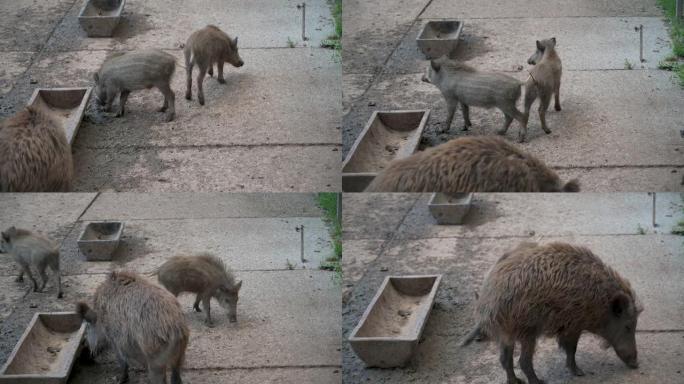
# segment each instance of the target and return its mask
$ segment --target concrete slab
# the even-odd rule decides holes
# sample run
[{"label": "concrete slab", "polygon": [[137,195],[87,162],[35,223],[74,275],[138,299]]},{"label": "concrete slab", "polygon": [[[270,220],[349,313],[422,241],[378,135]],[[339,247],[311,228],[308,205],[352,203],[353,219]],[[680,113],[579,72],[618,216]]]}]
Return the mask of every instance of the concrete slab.
[{"label": "concrete slab", "polygon": [[[385,239],[389,238],[420,196],[416,194],[380,194],[346,193],[343,197],[343,240],[374,239]],[[379,205],[382,209],[376,209]]]},{"label": "concrete slab", "polygon": [[[328,229],[320,218],[302,218],[268,219],[249,219],[127,220],[121,243],[115,252],[111,262],[85,262],[85,256],[80,253],[77,246],[77,238],[87,223],[83,222],[78,223],[60,248],[64,274],[106,273],[113,268],[129,268],[141,273],[151,274],[162,264],[171,257],[179,254],[194,254],[200,252],[210,252],[221,258],[227,266],[235,270],[239,277],[244,270],[286,270],[290,268],[299,269],[305,268],[317,270],[325,259],[333,255]],[[305,228],[305,263],[300,261],[300,234],[295,231],[295,227],[302,224]],[[1,263],[0,274],[12,273],[14,265]]]},{"label": "concrete slab", "polygon": [[233,193],[229,195],[217,193],[172,193],[152,194],[130,193],[104,193],[99,195],[82,217],[83,221],[109,220],[150,219],[250,218],[301,217],[322,217],[322,210],[318,207],[315,194],[285,193],[277,194],[255,193],[249,194]]},{"label": "concrete slab", "polygon": [[73,224],[84,211],[95,197],[95,193],[5,193],[0,196],[0,228],[4,230],[12,226],[33,230],[52,236],[61,240],[67,233]]},{"label": "concrete slab", "polygon": [[345,74],[342,76],[343,96],[343,114],[348,113],[354,100],[362,96],[373,80],[374,76],[369,74]]},{"label": "concrete slab", "polygon": [[30,286],[15,281],[16,276],[10,276],[4,277],[0,277],[0,283],[3,288],[0,292],[0,323],[10,316],[15,307],[15,303],[22,299],[27,293],[30,288]]},{"label": "concrete slab", "polygon": [[509,237],[586,235],[591,236],[637,234],[641,232],[669,234],[679,221],[684,220],[684,214],[681,195],[676,193],[657,193],[656,198],[656,219],[657,227],[652,227],[652,195],[645,193],[603,194],[584,193],[567,195],[563,194],[535,194],[532,198],[524,194],[507,193],[489,194],[476,193],[474,197],[472,206],[462,225],[438,225],[428,210],[429,193],[422,195],[402,223],[396,233],[396,238],[470,237],[483,238]]},{"label": "concrete slab", "polygon": [[306,12],[306,42],[301,41],[301,10],[297,9],[298,1],[290,0],[275,2],[271,0],[259,0],[246,3],[238,0],[224,1],[209,1],[195,0],[185,1],[181,4],[171,4],[162,0],[127,3],[124,9],[124,18],[115,31],[113,38],[87,38],[85,32],[79,27],[77,18],[80,8],[80,4],[72,9],[60,24],[48,43],[48,50],[54,51],[94,50],[105,49],[125,50],[145,48],[174,49],[185,43],[191,33],[210,24],[217,25],[232,37],[239,36],[239,48],[288,47],[288,37],[299,46],[319,47],[322,41],[333,33],[333,23],[328,3],[324,0],[307,1]]},{"label": "concrete slab", "polygon": [[228,368],[299,366],[338,365],[340,361],[339,349],[341,342],[339,323],[340,315],[340,290],[330,283],[331,273],[322,271],[282,271],[278,272],[244,272],[238,312],[238,323],[229,323],[225,312],[218,306],[211,308],[217,324],[215,328],[207,329],[203,322],[203,314],[190,311],[195,298],[188,295],[179,297],[182,307],[188,310],[187,319],[193,335],[186,354],[186,367],[190,369],[221,367]]},{"label": "concrete slab", "polygon": [[33,52],[0,52],[0,98],[12,89],[16,80],[20,74],[27,70],[32,58],[34,54]]},{"label": "concrete slab", "polygon": [[342,39],[343,51],[343,74],[374,74],[379,72],[387,59],[423,9],[429,1],[416,1],[394,0],[375,2],[352,0],[344,2],[343,11],[343,19],[344,31]]},{"label": "concrete slab", "polygon": [[37,51],[41,49],[55,27],[77,1],[71,0],[48,0],[44,1],[30,0],[17,0],[15,1],[3,1],[0,5],[0,51]]},{"label": "concrete slab", "polygon": [[370,264],[373,263],[381,252],[385,240],[344,240],[344,254],[342,260],[343,288],[342,293],[343,301],[348,300],[355,284],[362,278]]},{"label": "concrete slab", "polygon": [[[156,148],[145,147],[117,148],[113,150],[76,148],[75,159],[75,190],[94,191],[176,192],[180,191],[229,192],[320,192],[341,190],[339,146],[322,145],[296,146],[245,146],[218,148],[212,146]],[[216,168],[218,164],[231,166],[227,167]]]},{"label": "concrete slab", "polygon": [[[684,95],[672,81],[668,72],[643,70],[639,71],[569,71],[565,74],[561,95],[562,112],[551,111],[547,116],[552,133],[546,136],[540,128],[537,113],[531,113],[527,142],[520,147],[539,157],[551,166],[566,167],[588,167],[595,168],[615,166],[664,167],[675,166],[679,168],[684,162],[684,143],[677,127],[684,125],[682,110]],[[472,130],[465,132],[460,130],[462,116],[457,116],[449,133],[439,134],[446,119],[445,103],[437,88],[420,80],[421,74],[382,77],[354,106],[343,122],[343,147],[346,152],[374,109],[409,109],[432,108],[431,117],[423,136],[423,146],[434,146],[456,136],[491,134],[502,125],[503,117],[499,110],[471,109]],[[508,139],[515,140],[519,126],[512,126],[508,133]],[[620,191],[634,191],[626,180]],[[583,191],[594,191],[591,185],[585,185]],[[671,180],[658,183],[672,185]],[[523,81],[523,73],[515,73]],[[646,115],[634,111],[650,111]],[[635,88],[641,92],[631,92]]]},{"label": "concrete slab", "polygon": [[[328,367],[320,368],[297,368],[287,367],[282,368],[236,369],[186,370],[182,372],[182,380],[197,384],[222,384],[243,383],[247,384],[270,383],[295,384],[304,383],[320,384],[337,383],[341,381],[340,369]],[[76,364],[70,377],[70,383],[78,384],[105,383],[110,378],[115,377],[118,373],[116,365],[107,364],[93,365]],[[147,384],[146,374],[143,370],[132,372],[130,378],[129,384]]]},{"label": "concrete slab", "polygon": [[[625,60],[633,64],[635,68],[657,69],[659,63],[671,52],[669,34],[663,18],[659,17],[590,17],[556,18],[492,19],[465,19],[461,39],[453,57],[481,70],[514,72],[520,70],[526,75],[530,67],[526,61],[536,51],[535,40],[544,38],[557,37],[557,50],[562,60],[564,71],[581,70],[625,69]],[[417,48],[416,39],[422,27],[430,19],[420,19],[411,29],[387,63],[386,70],[391,73],[417,73],[425,71],[427,64],[424,56]],[[633,28],[644,25],[644,63],[639,63],[639,35]]]},{"label": "concrete slab", "polygon": [[535,0],[530,1],[524,0],[497,0],[484,3],[477,0],[467,0],[456,3],[445,0],[434,0],[421,16],[427,18],[521,18],[534,17],[538,18],[559,17],[604,16],[660,16],[662,11],[658,8],[654,0],[643,1],[637,0],[598,1],[584,0],[571,2]]}]

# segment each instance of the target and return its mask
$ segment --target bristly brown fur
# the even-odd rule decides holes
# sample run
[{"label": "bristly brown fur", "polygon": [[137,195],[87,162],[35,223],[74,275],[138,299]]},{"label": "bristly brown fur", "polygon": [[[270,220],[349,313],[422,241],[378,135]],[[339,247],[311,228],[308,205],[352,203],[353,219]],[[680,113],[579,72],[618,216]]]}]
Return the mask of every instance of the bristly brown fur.
[{"label": "bristly brown fur", "polygon": [[6,119],[0,123],[0,192],[66,192],[71,191],[73,182],[73,164],[71,150],[64,131],[48,116],[37,110],[27,107],[11,117]]},{"label": "bristly brown fur", "polygon": [[[471,192],[557,192],[565,189],[556,173],[535,157],[525,153],[501,138],[481,136],[459,138],[415,154],[407,158],[393,161],[384,171],[378,174],[366,191],[373,192],[439,192],[448,193]],[[578,188],[577,182],[573,180],[569,186]]]}]

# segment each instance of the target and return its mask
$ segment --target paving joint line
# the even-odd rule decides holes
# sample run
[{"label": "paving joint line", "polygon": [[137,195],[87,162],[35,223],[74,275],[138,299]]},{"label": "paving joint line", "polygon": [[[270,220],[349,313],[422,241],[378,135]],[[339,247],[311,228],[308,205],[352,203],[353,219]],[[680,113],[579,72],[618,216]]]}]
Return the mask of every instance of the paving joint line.
[{"label": "paving joint line", "polygon": [[[544,19],[563,19],[586,18],[650,18],[663,20],[666,17],[662,15],[644,15],[642,16],[626,15],[570,15],[568,16],[537,16],[533,17],[525,16],[505,16],[483,17],[458,17],[463,20],[501,20],[510,19],[514,20],[527,19],[531,20]],[[438,18],[427,17],[422,20],[445,20],[454,19],[451,17]]]},{"label": "paving joint line", "polygon": [[[652,233],[648,234],[630,233],[611,233],[609,234],[581,234],[565,235],[543,234],[536,234],[532,236],[528,235],[512,235],[490,236],[446,236],[418,237],[414,238],[410,237],[399,237],[393,236],[391,240],[406,241],[431,240],[434,239],[497,239],[511,239],[522,238],[533,239],[541,237],[542,239],[555,238],[597,237],[622,237],[633,236],[637,237],[660,236],[680,237],[682,236],[669,233]],[[355,238],[353,239],[344,239],[347,241],[374,240],[381,241],[385,239],[371,238]]]},{"label": "paving joint line", "polygon": [[332,143],[268,143],[246,144],[209,144],[187,145],[128,145],[120,146],[116,145],[108,146],[76,146],[76,149],[94,150],[115,149],[133,149],[137,150],[160,149],[180,149],[184,150],[193,149],[213,149],[236,148],[278,147],[331,147],[329,146],[341,147],[340,143]]}]

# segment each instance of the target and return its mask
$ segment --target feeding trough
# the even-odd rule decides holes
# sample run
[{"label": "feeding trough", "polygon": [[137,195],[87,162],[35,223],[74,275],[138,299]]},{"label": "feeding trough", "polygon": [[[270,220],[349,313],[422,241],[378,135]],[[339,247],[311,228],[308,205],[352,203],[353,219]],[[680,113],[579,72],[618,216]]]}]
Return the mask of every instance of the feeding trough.
[{"label": "feeding trough", "polygon": [[413,356],[430,313],[442,275],[422,275],[418,276],[387,276],[356,327],[352,332],[349,341],[354,352],[370,367],[391,368],[405,365]]},{"label": "feeding trough", "polygon": [[429,210],[432,215],[440,225],[455,225],[462,224],[464,218],[470,208],[472,200],[472,193],[459,193],[450,195],[441,193],[434,193],[431,198],[428,205]]},{"label": "feeding trough", "polygon": [[86,226],[80,236],[78,243],[78,247],[85,256],[88,261],[106,261],[111,260],[113,254],[120,242],[124,226],[124,222],[89,222]]},{"label": "feeding trough", "polygon": [[408,110],[404,111],[375,111],[352,147],[343,164],[342,175],[342,187],[344,192],[362,192],[367,187],[377,174],[385,168],[393,160],[408,157],[416,151],[429,116],[430,110]]},{"label": "feeding trough", "polygon": [[76,312],[56,312],[54,313],[36,313],[15,347],[5,365],[0,372],[0,383],[27,384],[59,384],[66,383],[75,360],[79,353],[86,325]]},{"label": "feeding trough", "polygon": [[28,104],[28,106],[45,114],[53,121],[64,129],[69,144],[72,145],[81,122],[92,90],[89,86],[84,88],[39,88],[35,90]]},{"label": "feeding trough", "polygon": [[89,37],[111,37],[120,21],[123,10],[125,4],[125,0],[86,0],[81,10],[78,18],[81,26]]},{"label": "feeding trough", "polygon": [[463,26],[462,21],[448,20],[442,21],[429,21],[423,27],[416,40],[417,45],[427,59],[435,59],[445,55],[450,56],[456,49]]}]

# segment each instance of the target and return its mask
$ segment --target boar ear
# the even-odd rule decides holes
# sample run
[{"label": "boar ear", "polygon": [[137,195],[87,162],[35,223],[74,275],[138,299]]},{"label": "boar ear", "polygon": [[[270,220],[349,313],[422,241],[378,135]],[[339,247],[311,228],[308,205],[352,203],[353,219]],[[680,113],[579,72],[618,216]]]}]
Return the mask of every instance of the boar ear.
[{"label": "boar ear", "polygon": [[235,283],[232,289],[237,292],[238,291],[241,289],[242,284],[242,280],[240,280],[236,283]]},{"label": "boar ear", "polygon": [[9,235],[5,232],[2,232],[1,235],[2,235],[2,239],[7,242],[11,242],[10,241]]},{"label": "boar ear", "polygon": [[536,46],[538,50],[543,50],[543,47],[540,41],[538,39],[536,42]]},{"label": "boar ear", "polygon": [[441,66],[434,60],[432,60],[430,61],[432,69],[435,71],[439,71]]},{"label": "boar ear", "polygon": [[555,46],[556,43],[556,39],[557,38],[553,37],[551,39],[553,42]]},{"label": "boar ear", "polygon": [[238,47],[237,46],[238,42],[238,37],[236,36],[233,41],[234,46]]},{"label": "boar ear", "polygon": [[620,292],[615,295],[611,301],[611,310],[612,314],[616,317],[620,317],[624,315],[628,311],[630,304],[630,299],[624,293]]},{"label": "boar ear", "polygon": [[78,302],[76,306],[76,312],[84,319],[88,322],[91,323],[95,323],[97,319],[96,313],[84,302]]},{"label": "boar ear", "polygon": [[99,75],[96,71],[93,76],[95,82],[98,83],[99,81]]}]

